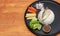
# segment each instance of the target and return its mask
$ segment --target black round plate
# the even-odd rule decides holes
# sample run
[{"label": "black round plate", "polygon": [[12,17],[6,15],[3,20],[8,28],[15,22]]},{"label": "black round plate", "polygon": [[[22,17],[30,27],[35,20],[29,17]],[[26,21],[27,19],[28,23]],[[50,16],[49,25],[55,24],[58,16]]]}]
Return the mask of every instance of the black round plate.
[{"label": "black round plate", "polygon": [[[55,15],[55,19],[53,23],[51,25],[52,28],[50,33],[47,34],[42,31],[42,28],[40,31],[36,30],[32,30],[29,26],[29,24],[30,20],[26,20],[28,19],[25,17],[28,12],[27,13],[27,9],[24,16],[24,17],[26,24],[30,31],[34,33],[35,34],[40,36],[41,35],[47,35],[45,36],[49,35],[53,35],[59,32],[60,32],[60,5],[53,1],[37,1],[33,3],[32,3],[29,7],[31,6],[35,8],[36,8],[35,5],[35,4],[39,2],[44,3],[44,7],[46,7],[46,6],[50,8],[54,13]],[[39,11],[38,8],[37,10]],[[27,8],[28,10],[28,7]]]}]

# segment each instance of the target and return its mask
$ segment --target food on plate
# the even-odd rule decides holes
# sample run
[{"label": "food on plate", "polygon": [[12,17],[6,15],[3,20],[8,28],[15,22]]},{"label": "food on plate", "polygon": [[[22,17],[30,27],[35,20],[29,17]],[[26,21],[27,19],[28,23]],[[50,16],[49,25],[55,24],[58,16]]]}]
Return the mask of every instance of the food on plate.
[{"label": "food on plate", "polygon": [[29,7],[28,10],[28,12],[32,13],[36,13],[38,11],[33,7]]},{"label": "food on plate", "polygon": [[33,13],[27,13],[26,15],[27,19],[33,19],[31,18],[36,17],[36,14],[35,13],[31,14]]},{"label": "food on plate", "polygon": [[27,15],[26,13],[26,17],[36,17],[36,14],[28,13]]},{"label": "food on plate", "polygon": [[40,30],[42,26],[39,22],[38,20],[37,22],[37,18],[34,17],[31,21],[30,24],[30,28],[34,29],[35,31],[35,29]]},{"label": "food on plate", "polygon": [[28,19],[33,19],[35,17],[29,17],[26,19],[30,20]]},{"label": "food on plate", "polygon": [[42,29],[43,29],[44,32],[50,32],[51,30],[51,29],[50,25],[44,25]]},{"label": "food on plate", "polygon": [[44,5],[44,3],[37,3],[36,5],[36,9],[40,9],[45,7],[43,7]]},{"label": "food on plate", "polygon": [[40,11],[38,15],[38,19],[40,23],[45,24],[47,25],[52,23],[54,21],[55,17],[55,16],[52,10],[47,7],[46,8],[46,9]]},{"label": "food on plate", "polygon": [[43,14],[42,15],[42,19],[44,20],[42,20],[43,22],[46,18],[47,20],[47,18],[50,14],[52,12],[48,11],[48,7],[46,7],[46,8]]}]

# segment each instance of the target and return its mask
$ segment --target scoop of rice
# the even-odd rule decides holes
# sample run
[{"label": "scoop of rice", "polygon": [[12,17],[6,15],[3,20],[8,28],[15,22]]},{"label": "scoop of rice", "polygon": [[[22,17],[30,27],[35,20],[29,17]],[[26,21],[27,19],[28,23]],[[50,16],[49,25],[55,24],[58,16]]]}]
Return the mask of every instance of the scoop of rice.
[{"label": "scoop of rice", "polygon": [[[42,10],[43,12],[40,11],[38,15],[38,19],[40,23],[42,23],[42,24],[46,24],[46,25],[51,24],[54,21],[55,18],[55,16],[52,10],[48,9],[45,10],[45,13],[44,10]],[[44,13],[44,14],[43,13]],[[43,17],[42,17],[43,16]]]}]

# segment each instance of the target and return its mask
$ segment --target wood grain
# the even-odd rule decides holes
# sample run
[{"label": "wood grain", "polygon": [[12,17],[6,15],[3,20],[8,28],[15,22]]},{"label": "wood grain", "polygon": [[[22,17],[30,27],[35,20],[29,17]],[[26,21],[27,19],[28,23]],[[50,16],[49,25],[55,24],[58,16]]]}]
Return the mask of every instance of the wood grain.
[{"label": "wood grain", "polygon": [[[37,0],[0,0],[0,36],[37,36],[35,35],[29,31],[25,24],[24,19],[24,15],[26,8],[33,2]],[[57,0],[57,2],[60,2],[60,0]]]}]

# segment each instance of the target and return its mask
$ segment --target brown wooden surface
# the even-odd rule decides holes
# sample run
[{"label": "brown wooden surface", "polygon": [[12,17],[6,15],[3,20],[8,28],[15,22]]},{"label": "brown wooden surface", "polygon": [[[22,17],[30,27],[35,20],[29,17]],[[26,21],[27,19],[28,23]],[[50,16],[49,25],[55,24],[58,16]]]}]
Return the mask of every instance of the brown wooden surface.
[{"label": "brown wooden surface", "polygon": [[[24,14],[27,7],[29,5],[33,2],[37,0],[0,0],[0,36],[37,36],[35,35],[29,31],[25,24],[24,19]],[[54,1],[60,2],[60,0],[56,0]],[[59,36],[60,36],[60,34],[58,34]]]}]

